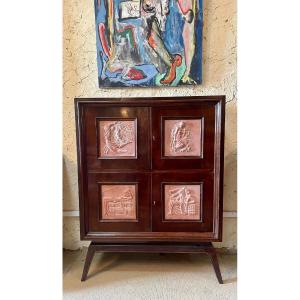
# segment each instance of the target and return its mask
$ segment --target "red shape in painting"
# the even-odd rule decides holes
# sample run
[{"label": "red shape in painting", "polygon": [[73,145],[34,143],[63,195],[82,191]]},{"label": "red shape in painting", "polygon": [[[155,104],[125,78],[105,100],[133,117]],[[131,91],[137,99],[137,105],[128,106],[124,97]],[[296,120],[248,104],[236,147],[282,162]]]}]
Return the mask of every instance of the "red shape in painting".
[{"label": "red shape in painting", "polygon": [[126,77],[130,78],[132,80],[138,80],[142,79],[146,77],[142,71],[134,68],[130,68],[128,72],[126,73]]},{"label": "red shape in painting", "polygon": [[107,56],[110,57],[110,51],[106,37],[105,32],[105,25],[103,23],[99,23],[98,27],[99,33],[99,38],[100,40],[104,51]]}]

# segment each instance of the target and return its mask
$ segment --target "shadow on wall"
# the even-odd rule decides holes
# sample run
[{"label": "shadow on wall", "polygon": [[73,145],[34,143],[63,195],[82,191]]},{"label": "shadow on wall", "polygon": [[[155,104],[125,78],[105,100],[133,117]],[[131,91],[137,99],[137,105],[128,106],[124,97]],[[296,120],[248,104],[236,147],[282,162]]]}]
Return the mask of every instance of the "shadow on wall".
[{"label": "shadow on wall", "polygon": [[76,162],[69,160],[64,154],[63,159],[63,209],[66,210],[79,210],[78,189],[77,163]]},{"label": "shadow on wall", "polygon": [[224,186],[223,197],[224,201],[223,208],[224,206],[224,211],[236,211],[237,207],[237,156],[234,150],[231,152],[226,154],[224,161]]},{"label": "shadow on wall", "polygon": [[[77,164],[69,159],[64,154],[63,159],[63,210],[66,211],[74,210],[78,210],[79,206],[78,197],[77,170]],[[79,217],[63,217],[63,248],[66,249],[75,250],[80,248],[85,245],[85,244],[80,241]]]}]

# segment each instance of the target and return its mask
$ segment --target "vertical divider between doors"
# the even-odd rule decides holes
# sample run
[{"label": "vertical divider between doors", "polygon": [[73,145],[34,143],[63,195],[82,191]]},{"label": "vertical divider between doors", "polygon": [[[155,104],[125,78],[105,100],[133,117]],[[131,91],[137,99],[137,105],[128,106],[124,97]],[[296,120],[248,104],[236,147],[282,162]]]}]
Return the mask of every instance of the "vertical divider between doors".
[{"label": "vertical divider between doors", "polygon": [[152,124],[152,108],[150,105],[149,110],[149,148],[147,149],[150,149],[149,157],[150,161],[150,193],[149,197],[150,203],[150,227],[151,233],[153,230],[153,220],[152,215],[153,203],[152,194],[153,196],[152,190],[153,186],[152,181],[152,145],[153,141]]}]

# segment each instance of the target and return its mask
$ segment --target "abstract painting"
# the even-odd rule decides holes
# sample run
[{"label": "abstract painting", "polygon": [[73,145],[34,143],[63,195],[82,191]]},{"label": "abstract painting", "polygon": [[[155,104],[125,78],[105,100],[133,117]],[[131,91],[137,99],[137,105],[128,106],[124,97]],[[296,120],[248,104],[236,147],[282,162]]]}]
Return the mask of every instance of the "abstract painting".
[{"label": "abstract painting", "polygon": [[189,85],[200,84],[202,79],[202,0],[95,0],[96,34],[98,75],[99,87],[123,87],[140,86],[144,87]]}]

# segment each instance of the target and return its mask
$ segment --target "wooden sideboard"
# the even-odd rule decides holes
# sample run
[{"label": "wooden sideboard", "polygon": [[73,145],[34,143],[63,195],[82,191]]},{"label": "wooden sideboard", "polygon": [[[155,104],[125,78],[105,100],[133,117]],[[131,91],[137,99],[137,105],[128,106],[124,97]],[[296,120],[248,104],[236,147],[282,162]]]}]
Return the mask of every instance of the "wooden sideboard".
[{"label": "wooden sideboard", "polygon": [[225,112],[225,96],[195,96],[191,97],[153,98],[103,98],[75,99],[77,134],[79,194],[80,208],[80,230],[81,240],[91,240],[81,280],[85,279],[95,251],[110,252],[154,252],[205,253],[210,256],[219,281],[222,283],[216,252],[211,242],[222,240],[224,128]]}]

